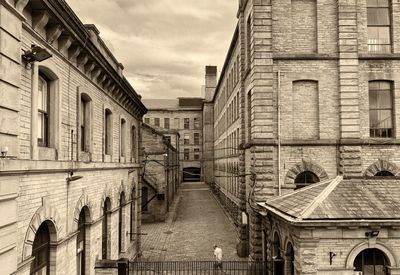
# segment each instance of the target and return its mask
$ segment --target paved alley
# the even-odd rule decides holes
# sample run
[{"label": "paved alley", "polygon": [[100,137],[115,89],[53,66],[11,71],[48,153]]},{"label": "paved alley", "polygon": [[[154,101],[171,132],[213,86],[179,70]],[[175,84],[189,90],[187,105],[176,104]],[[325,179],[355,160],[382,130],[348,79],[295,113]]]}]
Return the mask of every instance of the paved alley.
[{"label": "paved alley", "polygon": [[213,244],[216,243],[223,249],[223,260],[246,260],[237,256],[235,246],[236,238],[235,231],[233,226],[212,194],[208,186],[202,183],[182,183],[179,192],[176,208],[176,214],[171,217],[164,223],[142,224],[142,232],[149,235],[142,235],[142,247],[144,259],[153,261],[174,260],[213,260]]}]

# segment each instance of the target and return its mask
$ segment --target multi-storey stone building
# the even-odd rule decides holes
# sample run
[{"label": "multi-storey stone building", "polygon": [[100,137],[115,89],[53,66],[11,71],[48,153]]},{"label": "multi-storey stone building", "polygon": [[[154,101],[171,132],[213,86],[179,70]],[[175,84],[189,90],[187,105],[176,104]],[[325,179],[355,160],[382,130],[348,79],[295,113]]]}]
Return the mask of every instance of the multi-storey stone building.
[{"label": "multi-storey stone building", "polygon": [[167,130],[168,136],[157,130],[147,124],[142,124],[141,138],[143,166],[142,171],[142,222],[156,222],[165,221],[167,213],[171,204],[175,197],[179,183],[179,155],[178,150],[172,144],[171,140],[175,141],[179,140],[179,133],[175,130]]},{"label": "multi-storey stone building", "polygon": [[167,132],[172,129],[179,131],[180,139],[176,147],[179,151],[181,176],[182,180],[198,180],[202,179],[202,155],[203,129],[202,98],[189,98],[170,99],[142,99],[149,111],[144,118],[144,122],[160,130],[165,136],[171,136],[171,142],[174,146],[174,137]]},{"label": "multi-storey stone building", "polygon": [[[351,274],[354,270],[370,274],[370,270],[391,269],[392,274],[398,274],[400,253],[398,246],[400,214],[398,209],[389,212],[385,201],[388,197],[378,194],[397,192],[392,180],[358,180],[362,177],[398,175],[399,159],[399,95],[400,6],[397,1],[383,0],[326,0],[320,1],[298,0],[240,0],[237,27],[213,96],[208,98],[205,107],[213,106],[214,136],[214,164],[208,166],[214,171],[215,181],[223,202],[230,210],[238,230],[238,253],[245,256],[248,247],[251,260],[274,260],[274,274]],[[357,194],[350,197],[355,202],[347,204],[351,208],[329,214],[329,210],[313,213],[321,222],[314,229],[297,222],[310,217],[318,204],[328,203],[333,209],[340,208],[340,199],[328,201],[332,194],[342,194],[353,191]],[[322,183],[279,199],[273,199],[310,184],[328,180],[329,184]],[[365,205],[369,203],[383,208],[381,215],[371,211]],[[358,192],[356,188],[367,188],[366,192]],[[298,213],[287,214],[292,209],[297,209]],[[339,222],[343,218],[353,222]],[[283,257],[286,264],[280,266]]]},{"label": "multi-storey stone building", "polygon": [[113,56],[99,36],[99,32],[94,25],[83,25],[64,0],[50,1],[9,0],[0,2],[1,63],[0,84],[0,145],[2,153],[0,160],[0,268],[0,274],[94,274],[95,262],[102,259],[134,258],[140,248],[140,192],[138,146],[141,119],[146,110],[138,95],[123,76],[123,67]]}]

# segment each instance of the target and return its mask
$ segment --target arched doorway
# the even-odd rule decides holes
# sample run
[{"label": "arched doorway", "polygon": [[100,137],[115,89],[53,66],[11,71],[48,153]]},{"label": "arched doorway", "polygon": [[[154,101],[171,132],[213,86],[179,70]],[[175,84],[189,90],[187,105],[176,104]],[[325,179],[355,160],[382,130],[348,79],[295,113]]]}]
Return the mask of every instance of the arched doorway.
[{"label": "arched doorway", "polygon": [[291,243],[288,243],[287,246],[285,256],[286,260],[285,261],[286,265],[285,270],[285,274],[290,275],[294,275],[294,251],[293,247]]},{"label": "arched doorway", "polygon": [[201,168],[195,167],[185,167],[187,168],[183,168],[183,181],[200,181],[201,177]]},{"label": "arched doorway", "polygon": [[295,190],[305,187],[311,184],[319,182],[320,180],[316,174],[310,171],[304,171],[297,175],[294,182],[296,186]]},{"label": "arched doorway", "polygon": [[387,275],[389,274],[387,266],[391,266],[387,256],[381,250],[374,248],[369,248],[360,252],[356,257],[354,261],[354,270],[360,272],[364,275]]},{"label": "arched doorway", "polygon": [[383,170],[378,172],[373,176],[380,177],[393,177],[394,175],[394,174],[388,171]]},{"label": "arched doorway", "polygon": [[89,211],[86,206],[84,207],[83,207],[79,215],[78,225],[77,244],[77,274],[80,275],[85,275],[87,272],[87,263],[88,263],[87,259],[88,253],[86,253],[88,250],[88,246],[89,238],[88,233],[87,224],[89,217]]},{"label": "arched doorway", "polygon": [[41,275],[46,274],[46,275],[54,273],[55,261],[55,257],[50,256],[56,252],[52,250],[50,243],[51,241],[51,231],[55,232],[54,225],[49,221],[44,221],[39,227],[35,235],[32,248],[32,256],[34,259],[31,264],[30,273],[32,275]]},{"label": "arched doorway", "polygon": [[125,216],[125,194],[123,191],[120,195],[120,205],[119,214],[118,233],[118,249],[119,253],[122,253],[124,244],[124,236],[123,232],[125,231],[125,222],[124,224]]}]

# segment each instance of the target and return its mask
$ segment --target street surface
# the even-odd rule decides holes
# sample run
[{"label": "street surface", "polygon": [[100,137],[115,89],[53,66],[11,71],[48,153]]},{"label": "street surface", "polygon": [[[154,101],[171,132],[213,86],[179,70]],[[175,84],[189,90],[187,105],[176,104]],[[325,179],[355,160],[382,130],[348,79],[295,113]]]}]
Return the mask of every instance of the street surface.
[{"label": "street surface", "polygon": [[143,256],[142,260],[155,261],[208,260],[214,260],[213,249],[213,243],[219,244],[223,251],[223,260],[247,260],[237,256],[235,247],[236,243],[236,233],[234,228],[222,208],[213,196],[208,186],[203,183],[195,182],[197,183],[182,183],[175,204],[171,208],[171,212],[165,223],[142,224],[142,232],[149,235],[142,235],[142,244]]}]

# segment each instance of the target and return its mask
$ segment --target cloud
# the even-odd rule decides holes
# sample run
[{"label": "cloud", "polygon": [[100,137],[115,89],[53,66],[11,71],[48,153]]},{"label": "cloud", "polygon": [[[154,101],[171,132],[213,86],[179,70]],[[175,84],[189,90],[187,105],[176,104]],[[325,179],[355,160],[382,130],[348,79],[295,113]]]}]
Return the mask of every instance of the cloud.
[{"label": "cloud", "polygon": [[200,91],[204,81],[204,65],[217,65],[221,70],[236,23],[237,2],[230,0],[125,0],[69,0],[68,2],[76,13],[83,23],[91,23],[96,25],[100,31],[100,35],[116,57],[125,67],[124,74],[138,93],[142,94],[143,98],[174,98],[178,96],[200,96]]}]

